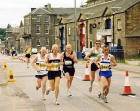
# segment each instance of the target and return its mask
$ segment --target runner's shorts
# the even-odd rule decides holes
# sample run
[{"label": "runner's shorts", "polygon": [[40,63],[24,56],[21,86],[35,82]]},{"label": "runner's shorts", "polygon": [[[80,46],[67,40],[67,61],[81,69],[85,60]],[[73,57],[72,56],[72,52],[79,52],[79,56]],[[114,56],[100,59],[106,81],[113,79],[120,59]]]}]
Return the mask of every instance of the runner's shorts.
[{"label": "runner's shorts", "polygon": [[61,70],[57,71],[48,71],[48,79],[51,80],[55,79],[55,77],[60,77],[61,79]]},{"label": "runner's shorts", "polygon": [[44,74],[42,75],[35,75],[36,78],[41,79],[46,76],[48,76],[48,74]]},{"label": "runner's shorts", "polygon": [[91,65],[91,71],[95,71],[99,69],[97,65],[93,62]]},{"label": "runner's shorts", "polygon": [[107,78],[113,77],[112,76],[112,71],[99,71],[99,75],[100,77],[103,76]]},{"label": "runner's shorts", "polygon": [[26,54],[25,57],[30,58],[32,56],[30,54]]},{"label": "runner's shorts", "polygon": [[70,76],[74,76],[75,72],[75,68],[71,68],[63,67],[64,74],[65,73],[67,73],[68,72]]}]

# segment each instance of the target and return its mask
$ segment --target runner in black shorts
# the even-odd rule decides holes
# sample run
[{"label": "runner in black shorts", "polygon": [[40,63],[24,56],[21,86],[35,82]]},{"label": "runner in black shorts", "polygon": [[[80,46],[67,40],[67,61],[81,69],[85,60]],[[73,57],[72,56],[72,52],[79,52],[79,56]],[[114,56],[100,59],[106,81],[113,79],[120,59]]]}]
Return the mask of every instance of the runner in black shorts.
[{"label": "runner in black shorts", "polygon": [[25,51],[25,54],[27,66],[28,69],[29,67],[30,60],[31,54],[31,47],[29,46],[28,45]]},{"label": "runner in black shorts", "polygon": [[[98,69],[98,67],[96,63],[95,62],[97,58],[98,55],[102,53],[102,50],[100,46],[100,40],[96,40],[95,44],[95,48],[94,46],[90,51],[85,57],[86,60],[90,60],[91,66],[91,83],[89,88],[89,92],[92,92],[92,89],[93,83],[95,79],[95,73]],[[100,91],[101,92],[100,90],[101,88],[100,89],[100,84],[99,80],[100,80],[99,74],[97,74],[97,80],[98,78],[97,82],[98,80],[98,86],[99,94],[97,95],[101,95]]]},{"label": "runner in black shorts", "polygon": [[52,47],[52,53],[48,54],[46,61],[48,73],[48,78],[50,83],[50,87],[46,92],[47,96],[48,95],[50,91],[54,91],[55,89],[55,99],[56,97],[55,104],[58,105],[59,105],[58,101],[57,101],[59,93],[60,78],[61,76],[60,65],[64,64],[63,63],[61,55],[58,53],[58,45],[56,44],[55,43]]},{"label": "runner in black shorts", "polygon": [[65,74],[67,81],[67,90],[68,96],[72,96],[70,90],[71,85],[72,83],[73,77],[75,72],[74,63],[77,63],[78,62],[77,58],[76,53],[72,51],[72,47],[69,43],[66,47],[66,52],[64,52],[62,53],[63,59],[63,64],[64,62],[63,66],[63,70]]},{"label": "runner in black shorts", "polygon": [[36,89],[37,91],[40,87],[41,89],[41,81],[42,83],[42,99],[45,100],[45,96],[46,86],[46,82],[48,78],[48,72],[46,70],[45,60],[46,58],[46,49],[47,48],[43,47],[42,46],[40,54],[36,54],[38,55],[33,59],[32,64],[33,67],[36,71],[37,72],[35,76],[37,79],[37,84]]}]

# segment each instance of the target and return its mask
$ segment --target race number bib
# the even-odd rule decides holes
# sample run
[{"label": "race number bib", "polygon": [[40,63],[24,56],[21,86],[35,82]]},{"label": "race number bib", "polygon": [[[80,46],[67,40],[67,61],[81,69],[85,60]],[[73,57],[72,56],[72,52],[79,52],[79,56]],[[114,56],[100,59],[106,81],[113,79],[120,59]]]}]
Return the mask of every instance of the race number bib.
[{"label": "race number bib", "polygon": [[101,71],[109,71],[109,65],[110,67],[109,63],[100,63],[101,69]]},{"label": "race number bib", "polygon": [[71,65],[72,63],[72,61],[65,61],[65,65]]}]

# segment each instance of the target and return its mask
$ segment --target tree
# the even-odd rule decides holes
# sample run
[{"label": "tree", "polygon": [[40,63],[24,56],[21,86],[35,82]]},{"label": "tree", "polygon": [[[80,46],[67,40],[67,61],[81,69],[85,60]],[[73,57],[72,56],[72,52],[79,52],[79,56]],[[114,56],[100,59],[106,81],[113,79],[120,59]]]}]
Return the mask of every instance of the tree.
[{"label": "tree", "polygon": [[0,28],[0,35],[1,35],[5,36],[6,34],[6,29]]},{"label": "tree", "polygon": [[13,28],[12,27],[9,23],[7,26],[7,29]]}]

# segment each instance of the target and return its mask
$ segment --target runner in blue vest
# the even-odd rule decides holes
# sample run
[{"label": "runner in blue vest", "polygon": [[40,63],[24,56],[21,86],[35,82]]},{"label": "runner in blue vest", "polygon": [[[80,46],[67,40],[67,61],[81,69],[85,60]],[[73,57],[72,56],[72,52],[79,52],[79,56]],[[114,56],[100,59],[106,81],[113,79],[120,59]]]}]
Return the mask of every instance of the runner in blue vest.
[{"label": "runner in blue vest", "polygon": [[101,79],[100,82],[102,87],[101,98],[105,101],[103,102],[107,103],[107,99],[106,96],[108,95],[111,81],[112,73],[111,68],[112,66],[116,66],[117,64],[113,55],[109,54],[109,46],[105,45],[103,48],[103,52],[105,53],[99,55],[97,58],[96,62],[100,61],[99,66],[100,72],[99,70],[99,75]]},{"label": "runner in blue vest", "polygon": [[[89,88],[89,92],[91,92],[92,91],[93,83],[95,79],[95,73],[98,69],[98,67],[96,63],[95,62],[97,58],[98,55],[102,53],[101,45],[100,44],[100,40],[96,40],[95,44],[95,48],[94,46],[90,51],[85,57],[86,60],[90,60],[91,66],[91,80],[90,78],[91,83]],[[101,94],[99,88],[100,90],[99,80],[100,82],[99,74],[97,74],[98,84],[98,88],[99,92],[98,96],[102,95]]]}]

